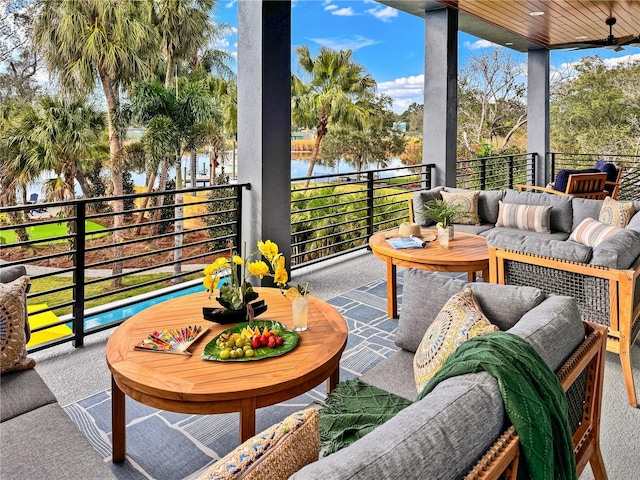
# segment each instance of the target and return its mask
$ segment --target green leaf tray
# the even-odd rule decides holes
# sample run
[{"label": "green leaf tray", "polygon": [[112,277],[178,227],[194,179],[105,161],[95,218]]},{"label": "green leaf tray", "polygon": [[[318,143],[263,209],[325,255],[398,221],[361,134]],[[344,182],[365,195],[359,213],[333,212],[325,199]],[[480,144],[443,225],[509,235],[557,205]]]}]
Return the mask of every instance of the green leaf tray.
[{"label": "green leaf tray", "polygon": [[299,334],[292,330],[287,329],[285,325],[275,320],[253,320],[252,326],[268,326],[269,330],[275,327],[280,331],[280,335],[284,340],[283,345],[272,348],[265,346],[254,349],[256,355],[253,357],[243,357],[223,359],[219,358],[221,348],[216,345],[216,341],[222,334],[230,331],[232,333],[240,333],[245,327],[249,325],[249,322],[243,322],[225,330],[219,334],[205,346],[204,350],[201,356],[202,359],[207,360],[223,362],[241,362],[261,360],[283,355],[294,349],[298,343],[299,339]]}]

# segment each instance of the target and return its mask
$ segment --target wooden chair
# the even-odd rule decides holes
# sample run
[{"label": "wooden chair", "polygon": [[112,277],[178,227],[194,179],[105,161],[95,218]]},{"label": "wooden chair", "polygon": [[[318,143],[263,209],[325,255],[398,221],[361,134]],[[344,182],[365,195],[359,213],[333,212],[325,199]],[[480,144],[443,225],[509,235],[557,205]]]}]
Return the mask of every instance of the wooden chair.
[{"label": "wooden chair", "polygon": [[613,199],[617,199],[622,175],[622,168],[617,166],[616,165],[617,173],[617,177],[615,181],[605,181],[605,189],[609,192],[608,195]]},{"label": "wooden chair", "polygon": [[[600,427],[602,392],[604,379],[605,346],[607,331],[605,326],[587,322],[583,322],[585,330],[585,339],[558,370],[556,374],[567,397],[569,421],[573,442],[577,476],[581,475],[585,467],[589,462],[595,480],[607,480],[607,475],[600,448]],[[468,480],[495,480],[499,479],[512,480],[517,478],[520,451],[519,438],[512,425],[495,442],[464,478]]]},{"label": "wooden chair", "polygon": [[570,175],[567,184],[566,190],[563,192],[558,191],[551,188],[528,185],[517,185],[518,191],[525,191],[530,190],[560,195],[572,195],[578,197],[592,199],[603,199],[609,194],[605,188],[607,175],[606,173],[582,173]]}]

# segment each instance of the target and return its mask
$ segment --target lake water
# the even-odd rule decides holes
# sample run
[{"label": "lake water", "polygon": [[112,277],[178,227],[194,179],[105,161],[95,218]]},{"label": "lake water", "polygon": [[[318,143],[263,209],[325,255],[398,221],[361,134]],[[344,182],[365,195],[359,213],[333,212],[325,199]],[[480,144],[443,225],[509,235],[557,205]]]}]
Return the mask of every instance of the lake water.
[{"label": "lake water", "polygon": [[[343,159],[335,162],[333,167],[317,164],[314,167],[313,176],[354,172],[356,169]],[[298,178],[306,176],[309,164],[308,153],[292,152],[291,169],[291,174],[292,178]],[[200,154],[197,158],[197,173],[199,177],[209,176],[209,158],[207,154]],[[232,155],[227,155],[222,163],[225,172],[233,182],[236,177],[237,167],[234,163]],[[42,184],[47,178],[51,178],[49,173],[44,173],[40,179],[29,188],[27,198],[33,193],[37,193],[41,199],[45,197],[42,189]],[[132,178],[135,185],[143,186],[146,185],[146,174],[132,172]],[[188,172],[190,167],[190,162],[188,157],[183,157],[182,162],[182,169],[184,178],[187,179],[188,175],[184,176],[184,172]],[[393,158],[387,162],[388,167],[401,167],[403,166],[399,158]],[[81,191],[78,184],[76,183],[75,190],[77,196],[81,196]],[[371,165],[364,170],[374,170],[380,168],[378,165]],[[382,177],[390,177],[394,175],[393,171],[383,173]],[[171,169],[170,176],[171,179],[175,178],[175,170]],[[401,169],[400,173],[407,173]]]}]

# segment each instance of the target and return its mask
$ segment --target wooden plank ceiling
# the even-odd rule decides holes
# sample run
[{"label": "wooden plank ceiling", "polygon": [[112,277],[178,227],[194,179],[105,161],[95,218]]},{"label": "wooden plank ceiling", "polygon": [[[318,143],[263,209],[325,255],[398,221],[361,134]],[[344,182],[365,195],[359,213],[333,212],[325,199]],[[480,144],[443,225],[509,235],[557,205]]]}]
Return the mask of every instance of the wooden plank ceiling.
[{"label": "wooden plank ceiling", "polygon": [[[613,26],[613,35],[617,44],[622,39],[627,43],[640,44],[634,37],[640,37],[640,0],[412,0],[408,1],[396,0],[383,1],[379,2],[416,15],[424,15],[424,11],[446,6],[460,11],[460,29],[495,43],[506,44],[520,50],[529,48],[542,47],[551,49],[566,48],[578,45],[584,47],[588,46],[590,41],[605,42],[609,34],[609,27],[606,23],[608,18],[615,17],[617,22]],[[534,12],[543,13],[530,15]]]}]

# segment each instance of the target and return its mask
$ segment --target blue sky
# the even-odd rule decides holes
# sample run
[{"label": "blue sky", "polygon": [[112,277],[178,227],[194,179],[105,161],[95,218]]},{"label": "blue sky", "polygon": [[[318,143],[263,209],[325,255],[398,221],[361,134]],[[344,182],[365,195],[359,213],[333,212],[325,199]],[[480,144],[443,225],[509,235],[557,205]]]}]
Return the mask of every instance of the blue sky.
[{"label": "blue sky", "polygon": [[[372,0],[294,0],[292,4],[292,47],[308,45],[313,56],[321,46],[338,49],[352,49],[354,61],[363,65],[378,83],[378,92],[390,95],[394,100],[394,111],[401,113],[413,102],[422,103],[424,60],[424,20],[380,4]],[[602,49],[590,49],[578,51],[552,51],[551,56],[552,69],[565,70],[567,66],[585,56],[597,54],[609,63],[628,61],[629,57],[640,60],[640,48],[627,47],[624,51],[618,52]],[[459,33],[459,61],[461,67],[470,55],[479,55],[495,45],[463,33]],[[222,22],[237,27],[237,0],[219,0],[219,6],[215,17],[217,22]],[[233,55],[237,55],[237,29],[234,28],[231,34],[223,39],[217,48],[225,48]],[[510,53],[515,62],[526,63],[526,55],[500,46]],[[295,56],[291,66],[296,73]]]}]

